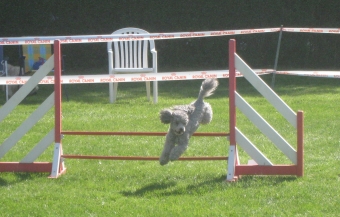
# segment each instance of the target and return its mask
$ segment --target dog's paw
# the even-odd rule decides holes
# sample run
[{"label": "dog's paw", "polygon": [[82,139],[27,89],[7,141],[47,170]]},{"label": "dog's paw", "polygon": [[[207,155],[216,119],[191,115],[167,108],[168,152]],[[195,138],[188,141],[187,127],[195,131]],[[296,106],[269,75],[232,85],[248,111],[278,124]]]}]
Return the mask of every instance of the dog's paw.
[{"label": "dog's paw", "polygon": [[164,166],[162,165],[164,165],[168,164],[169,160],[168,156],[167,158],[162,157],[159,159],[160,165]]},{"label": "dog's paw", "polygon": [[170,155],[170,161],[174,161],[178,160],[180,156],[176,155],[172,155],[171,157]]},{"label": "dog's paw", "polygon": [[187,148],[186,146],[176,146],[176,147],[172,149],[170,154],[169,157],[170,161],[174,161],[179,159],[180,157],[184,152]]}]

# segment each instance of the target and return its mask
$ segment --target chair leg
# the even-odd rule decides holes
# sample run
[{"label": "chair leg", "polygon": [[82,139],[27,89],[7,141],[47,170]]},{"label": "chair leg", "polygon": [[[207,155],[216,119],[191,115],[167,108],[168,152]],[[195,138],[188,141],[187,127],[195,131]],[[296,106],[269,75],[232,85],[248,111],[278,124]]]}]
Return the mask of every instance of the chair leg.
[{"label": "chair leg", "polygon": [[109,83],[109,99],[110,103],[113,103],[113,83]]},{"label": "chair leg", "polygon": [[158,82],[157,81],[153,81],[153,100],[154,104],[157,104],[158,102]]},{"label": "chair leg", "polygon": [[115,102],[117,97],[117,95],[118,83],[117,82],[113,84],[114,88],[113,95],[113,102]]},{"label": "chair leg", "polygon": [[109,83],[109,95],[110,103],[114,103],[116,101],[116,97],[117,93],[118,83]]},{"label": "chair leg", "polygon": [[150,81],[147,81],[146,83],[147,97],[148,101],[150,101]]}]

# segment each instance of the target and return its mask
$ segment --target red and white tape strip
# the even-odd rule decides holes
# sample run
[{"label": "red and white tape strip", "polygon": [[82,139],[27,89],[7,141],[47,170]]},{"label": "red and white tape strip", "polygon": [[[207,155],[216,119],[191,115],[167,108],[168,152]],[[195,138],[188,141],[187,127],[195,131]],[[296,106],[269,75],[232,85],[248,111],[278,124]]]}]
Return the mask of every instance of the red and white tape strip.
[{"label": "red and white tape strip", "polygon": [[[123,41],[146,40],[152,39],[157,40],[185,38],[203,37],[220,36],[233,35],[262,33],[279,32],[281,28],[263,28],[261,29],[252,29],[230,30],[212,31],[190,32],[164,33],[159,33],[122,35],[86,35],[64,36],[49,36],[27,37],[18,37],[0,38],[0,45],[13,45],[36,44],[52,44],[56,40],[60,40],[62,44],[83,43],[97,43],[102,42]],[[287,27],[282,29],[282,31],[289,32],[319,33],[325,33],[340,34],[340,28],[293,28]]]},{"label": "red and white tape strip", "polygon": [[[36,44],[52,44],[56,40],[60,40],[62,44],[83,43],[97,43],[102,42],[123,41],[146,40],[152,39],[157,40],[185,38],[203,37],[220,36],[233,35],[262,33],[279,32],[281,28],[279,27],[277,28],[248,29],[234,30],[208,31],[194,32],[161,33],[140,34],[136,35],[86,35],[64,36],[54,36],[22,37],[18,37],[0,38],[0,45],[13,45]],[[287,27],[282,29],[282,31],[289,32],[317,33],[323,33],[340,34],[340,28],[293,28]]]},{"label": "red and white tape strip", "polygon": [[20,37],[0,38],[0,45],[12,45],[35,44],[52,44],[56,40],[60,40],[63,44],[78,43],[97,43],[102,42],[123,41],[146,40],[152,39],[157,40],[166,39],[187,38],[200,37],[223,36],[229,35],[248,34],[261,33],[276,32],[280,31],[280,28],[265,28],[263,29],[253,29],[231,30],[212,31],[194,32],[188,32],[166,33],[135,34],[127,35],[118,34],[114,35],[87,35],[65,36],[52,36],[44,37],[46,36],[32,37]]},{"label": "red and white tape strip", "polygon": [[[229,78],[229,70],[215,70],[213,71],[199,71],[177,72],[156,73],[136,74],[111,74],[89,75],[71,75],[69,76],[65,75],[61,76],[61,81],[63,84],[90,83],[98,83],[121,82],[132,82],[155,81],[162,81],[185,80],[201,79],[212,78]],[[24,84],[29,80],[30,76],[24,76],[22,77],[0,77],[0,85],[20,85]],[[54,76],[48,76],[41,80],[39,84],[54,84]],[[274,71],[271,69],[255,69],[254,71],[259,75],[272,73]],[[238,72],[236,76],[240,77],[243,75]]]},{"label": "red and white tape strip", "polygon": [[[132,82],[155,81],[162,81],[185,80],[201,79],[212,78],[229,78],[229,70],[213,70],[211,71],[199,71],[177,72],[148,73],[146,74],[117,74],[83,75],[65,75],[61,76],[62,84],[89,83],[98,83],[121,82]],[[287,75],[307,76],[314,77],[340,78],[340,71],[277,71],[276,74]],[[20,85],[24,84],[29,80],[30,76],[24,76],[22,77],[0,77],[0,85]],[[275,71],[271,69],[254,69],[255,73],[259,75],[266,74],[270,74]],[[39,84],[54,84],[54,76],[48,76],[41,80]],[[237,72],[237,77],[242,77],[241,73]]]},{"label": "red and white tape strip", "polygon": [[277,71],[276,74],[289,75],[306,76],[315,77],[319,77],[336,78],[340,78],[340,71]]},{"label": "red and white tape strip", "polygon": [[340,28],[283,28],[283,30],[281,31],[288,32],[294,32],[311,33],[325,33],[336,34],[340,34]]}]

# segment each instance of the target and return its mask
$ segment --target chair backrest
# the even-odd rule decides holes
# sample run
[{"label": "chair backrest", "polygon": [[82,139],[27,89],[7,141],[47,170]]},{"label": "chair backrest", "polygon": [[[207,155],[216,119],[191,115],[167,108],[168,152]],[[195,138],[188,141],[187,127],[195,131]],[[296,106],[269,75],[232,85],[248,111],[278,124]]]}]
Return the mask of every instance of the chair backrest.
[{"label": "chair backrest", "polygon": [[52,54],[52,46],[49,44],[42,44],[38,45],[23,45],[21,46],[20,55],[23,57],[25,57],[23,61],[24,61],[23,65],[24,69],[25,72],[34,71],[38,70],[40,65],[42,65]]},{"label": "chair backrest", "polygon": [[[155,47],[154,40],[132,40],[134,41],[129,40],[129,37],[137,37],[132,35],[141,34],[147,34],[150,32],[137,28],[124,28],[116,31],[111,34],[122,34],[127,40],[117,42],[108,42],[107,46],[107,50],[109,55],[109,61],[112,65],[112,68],[148,68],[148,53],[156,48]],[[114,67],[112,61],[113,61],[112,50],[112,43],[114,47]],[[156,67],[155,65],[151,67]],[[150,50],[148,50],[148,46]]]}]

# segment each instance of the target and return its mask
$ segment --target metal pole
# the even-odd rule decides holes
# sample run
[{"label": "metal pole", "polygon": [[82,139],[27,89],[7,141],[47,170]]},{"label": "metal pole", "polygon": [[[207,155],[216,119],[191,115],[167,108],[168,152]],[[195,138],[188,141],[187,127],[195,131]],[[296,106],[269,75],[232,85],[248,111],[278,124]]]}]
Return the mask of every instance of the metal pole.
[{"label": "metal pole", "polygon": [[275,83],[275,76],[276,74],[278,61],[280,48],[282,36],[283,25],[281,25],[279,36],[277,47],[276,55],[274,65],[274,69],[271,85],[272,89],[274,89]]},{"label": "metal pole", "polygon": [[[6,78],[8,75],[8,67],[6,59],[4,62],[4,67],[3,69],[5,73]],[[8,91],[9,85],[7,85],[5,86],[6,98],[6,103],[9,99],[9,94],[8,96],[9,92],[8,94],[9,89]]]}]

